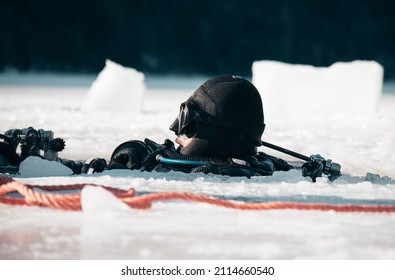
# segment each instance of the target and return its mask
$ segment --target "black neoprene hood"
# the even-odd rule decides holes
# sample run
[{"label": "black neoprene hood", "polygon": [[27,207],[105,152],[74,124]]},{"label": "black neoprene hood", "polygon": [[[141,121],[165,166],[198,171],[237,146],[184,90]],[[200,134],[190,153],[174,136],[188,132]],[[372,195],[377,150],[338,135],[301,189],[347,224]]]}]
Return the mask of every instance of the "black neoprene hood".
[{"label": "black neoprene hood", "polygon": [[[261,137],[265,128],[262,102],[261,97],[258,91],[252,83],[245,79],[237,76],[221,76],[209,79],[204,83],[189,97],[185,103],[198,110],[200,110],[217,119],[223,120],[232,124],[234,129],[250,138],[256,146],[261,146]],[[169,128],[175,132],[175,127],[179,124],[177,118]]]}]

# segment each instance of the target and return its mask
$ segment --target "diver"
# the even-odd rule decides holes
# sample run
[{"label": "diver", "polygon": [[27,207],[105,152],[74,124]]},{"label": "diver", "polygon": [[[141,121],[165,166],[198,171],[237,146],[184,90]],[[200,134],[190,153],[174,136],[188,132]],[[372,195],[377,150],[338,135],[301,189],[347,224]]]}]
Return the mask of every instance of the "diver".
[{"label": "diver", "polygon": [[[114,150],[107,169],[136,169],[146,171],[168,171],[172,170],[193,173],[199,172],[233,176],[244,176],[249,178],[253,176],[270,176],[276,171],[287,171],[295,167],[283,160],[259,151],[258,148],[264,143],[261,138],[265,128],[263,108],[261,95],[252,83],[245,79],[237,76],[222,76],[212,78],[201,85],[186,101],[181,104],[178,116],[170,126],[170,130],[176,134],[175,142],[178,146],[168,139],[162,144],[158,144],[149,139],[142,141],[134,140],[123,143]],[[318,155],[309,157],[301,156],[306,161],[301,168],[303,176],[310,176],[315,183],[316,178],[325,174],[332,180],[340,176],[340,165],[325,159]]]},{"label": "diver", "polygon": [[161,145],[147,139],[143,141],[134,140],[123,143],[116,148],[112,155],[108,169],[134,169],[163,171],[174,170],[186,172],[197,172],[210,173],[233,176],[244,176],[248,177],[262,175],[272,175],[275,170],[288,170],[293,167],[283,160],[256,151],[261,144],[261,137],[265,128],[262,100],[256,88],[248,80],[235,76],[223,76],[210,79],[201,85],[186,101],[181,104],[178,116],[169,127],[177,136],[175,142],[178,146],[168,139]]}]

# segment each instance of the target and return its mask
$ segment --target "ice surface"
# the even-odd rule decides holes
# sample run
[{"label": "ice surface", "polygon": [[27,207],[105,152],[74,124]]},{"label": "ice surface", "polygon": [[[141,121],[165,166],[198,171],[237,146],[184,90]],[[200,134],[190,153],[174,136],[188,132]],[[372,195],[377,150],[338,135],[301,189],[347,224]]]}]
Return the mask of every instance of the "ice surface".
[{"label": "ice surface", "polygon": [[81,108],[84,110],[93,112],[98,111],[129,112],[141,112],[142,98],[145,91],[144,74],[132,68],[124,67],[110,60],[106,60],[106,64],[103,70],[99,74],[96,80],[92,84]]},{"label": "ice surface", "polygon": [[307,121],[318,118],[324,120],[335,115],[342,117],[365,118],[370,117],[376,112],[382,91],[383,77],[383,67],[375,61],[338,62],[328,67],[314,67],[310,65],[296,65],[273,61],[255,61],[252,66],[253,82],[262,95],[266,115],[268,122],[274,122],[279,119],[293,120],[298,119]]},{"label": "ice surface", "polygon": [[[90,186],[82,191],[83,212],[71,212],[43,208],[0,205],[0,259],[395,259],[395,214],[338,213],[313,211],[241,211],[221,208],[204,204],[172,201],[154,203],[151,210],[131,210],[105,190]],[[380,203],[395,204],[395,135],[393,129],[395,121],[395,94],[385,94],[380,97],[377,112],[367,119],[345,118],[328,115],[325,123],[315,119],[307,121],[294,120],[283,122],[266,120],[266,129],[262,139],[306,155],[318,153],[341,164],[344,175],[332,183],[325,178],[319,178],[315,184],[302,176],[300,170],[285,172],[275,172],[273,176],[264,177],[258,176],[251,179],[177,172],[163,173],[117,170],[92,175],[15,178],[23,183],[47,185],[87,183],[100,184],[125,189],[132,187],[139,193],[176,191],[247,200],[281,200],[334,203]],[[161,143],[166,137],[174,141],[175,135],[167,128],[178,114],[179,106],[205,78],[197,81],[171,79],[174,89],[168,82],[164,88],[158,82],[153,89],[147,82],[147,90],[143,97],[143,111],[137,114],[126,112],[119,113],[103,111],[92,118],[92,113],[80,109],[81,102],[87,94],[89,87],[69,87],[50,85],[0,85],[0,133],[12,128],[24,128],[30,126],[54,131],[56,137],[64,138],[67,146],[58,157],[79,160],[98,157],[109,159],[114,148],[123,141],[148,138]],[[296,159],[261,147],[261,151],[279,156],[292,162]],[[367,172],[380,174],[382,178],[374,175],[365,176]],[[264,107],[269,106],[263,94]]]},{"label": "ice surface", "polygon": [[64,176],[71,175],[74,173],[71,169],[60,163],[55,161],[50,161],[34,156],[28,156],[20,165],[20,171],[21,177],[35,177],[58,176]]}]

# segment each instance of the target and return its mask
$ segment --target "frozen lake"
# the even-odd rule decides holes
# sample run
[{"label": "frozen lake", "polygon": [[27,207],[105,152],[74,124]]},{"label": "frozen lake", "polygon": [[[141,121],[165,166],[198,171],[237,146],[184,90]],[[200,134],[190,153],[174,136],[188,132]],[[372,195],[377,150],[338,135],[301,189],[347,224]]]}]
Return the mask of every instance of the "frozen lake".
[{"label": "frozen lake", "polygon": [[[338,213],[330,212],[285,210],[253,211],[232,210],[203,204],[172,201],[155,203],[151,210],[131,210],[113,198],[108,192],[84,193],[82,202],[86,210],[82,212],[69,212],[43,208],[0,205],[0,259],[395,259],[395,214]],[[395,204],[395,181],[390,179],[364,180],[367,172],[395,178],[395,89],[392,84],[386,87],[374,116],[367,118],[360,116],[345,118],[341,116],[317,116],[308,120],[284,121],[278,119],[266,124],[267,128],[263,136],[264,140],[307,155],[318,153],[341,164],[344,176],[332,183],[326,178],[319,178],[315,184],[300,175],[300,171],[276,172],[272,177],[233,178],[210,175],[176,173],[146,173],[124,170],[107,171],[101,174],[57,177],[15,178],[23,183],[34,184],[47,184],[95,183],[121,188],[133,187],[139,192],[154,192],[177,191],[255,200],[278,200],[331,203],[378,204]],[[168,128],[178,113],[179,105],[206,79],[202,77],[188,78],[147,78],[147,91],[143,98],[142,113],[85,112],[79,109],[94,77],[34,76],[4,76],[0,77],[0,133],[12,128],[25,128],[29,126],[55,131],[55,137],[65,138],[66,148],[59,157],[77,160],[99,157],[109,159],[114,148],[123,141],[148,138],[161,143],[167,138],[174,140],[175,136]],[[295,159],[261,147],[261,150],[290,161]]]}]

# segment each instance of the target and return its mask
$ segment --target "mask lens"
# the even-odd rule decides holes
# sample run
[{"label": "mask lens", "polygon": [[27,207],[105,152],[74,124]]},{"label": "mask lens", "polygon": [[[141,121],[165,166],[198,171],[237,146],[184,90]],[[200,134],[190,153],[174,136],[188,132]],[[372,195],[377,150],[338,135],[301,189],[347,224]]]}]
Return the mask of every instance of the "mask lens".
[{"label": "mask lens", "polygon": [[198,124],[196,122],[192,122],[189,124],[183,129],[182,134],[186,135],[188,138],[192,138],[193,137],[197,134]]},{"label": "mask lens", "polygon": [[181,134],[182,132],[186,127],[189,123],[189,113],[188,108],[185,103],[182,103],[180,109],[180,111],[178,117],[178,134]]}]

